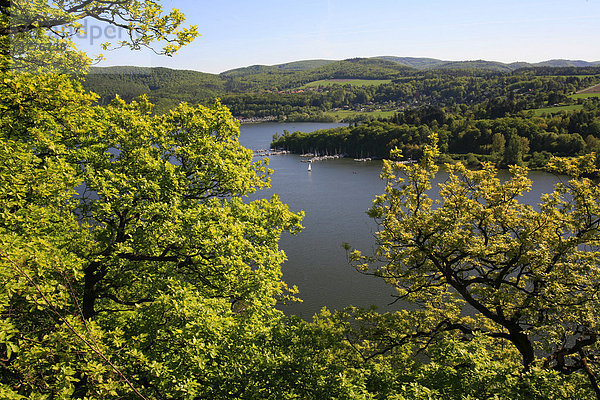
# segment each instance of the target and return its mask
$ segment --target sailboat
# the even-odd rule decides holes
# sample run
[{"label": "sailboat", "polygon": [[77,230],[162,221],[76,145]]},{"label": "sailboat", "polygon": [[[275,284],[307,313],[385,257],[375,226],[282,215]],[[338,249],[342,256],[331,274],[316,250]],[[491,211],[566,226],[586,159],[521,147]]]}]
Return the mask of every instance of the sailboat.
[{"label": "sailboat", "polygon": [[311,172],[312,170],[312,162],[309,162],[308,167],[308,172]]}]

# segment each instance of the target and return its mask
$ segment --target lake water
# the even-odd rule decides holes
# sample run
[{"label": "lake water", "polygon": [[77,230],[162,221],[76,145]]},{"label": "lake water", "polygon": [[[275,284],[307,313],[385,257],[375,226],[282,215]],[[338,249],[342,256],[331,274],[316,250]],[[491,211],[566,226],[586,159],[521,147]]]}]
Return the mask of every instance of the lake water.
[{"label": "lake water", "polygon": [[[351,159],[337,159],[312,162],[312,172],[307,172],[307,166],[298,155],[269,156],[270,168],[274,170],[271,189],[255,193],[251,198],[270,197],[272,193],[278,193],[283,201],[294,211],[304,210],[306,215],[303,221],[304,230],[298,235],[283,235],[279,246],[286,252],[288,259],[282,266],[284,280],[290,285],[296,285],[300,291],[299,296],[304,301],[282,307],[286,313],[295,314],[307,319],[325,306],[331,309],[339,309],[351,305],[366,307],[377,305],[380,311],[391,310],[399,305],[388,306],[393,300],[394,290],[379,279],[358,273],[349,265],[346,252],[341,245],[347,243],[367,254],[372,253],[375,244],[374,235],[378,225],[364,213],[371,207],[374,196],[383,192],[384,184],[379,178],[381,161],[356,162]],[[301,131],[307,132],[344,125],[327,123],[266,123],[242,125],[240,141],[245,147],[256,150],[268,148],[274,133]],[[541,193],[550,190],[560,178],[550,174],[532,171],[533,189],[523,198],[528,203],[538,202]],[[440,173],[436,180],[445,180],[444,174]]]}]

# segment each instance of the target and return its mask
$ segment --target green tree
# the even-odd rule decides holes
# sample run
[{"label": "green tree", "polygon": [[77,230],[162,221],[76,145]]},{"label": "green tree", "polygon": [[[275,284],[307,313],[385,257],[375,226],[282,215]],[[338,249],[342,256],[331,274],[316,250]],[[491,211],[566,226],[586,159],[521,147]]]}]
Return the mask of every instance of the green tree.
[{"label": "green tree", "polygon": [[283,315],[273,305],[293,293],[281,279],[280,264],[286,257],[276,244],[282,231],[297,232],[301,215],[292,213],[275,195],[270,200],[243,201],[242,197],[270,184],[266,162],[252,162],[252,152],[238,144],[239,125],[225,106],[195,107],[183,104],[160,116],[151,115],[152,105],[144,98],[129,104],[117,98],[107,108],[94,105],[98,96],[82,91],[80,83],[48,71],[81,72],[89,61],[68,39],[81,28],[81,18],[91,17],[128,30],[129,40],[116,44],[138,48],[158,41],[166,45],[160,52],[170,55],[195,36],[195,28],[180,29],[184,17],[175,10],[164,17],[158,1],[115,2],[77,1],[2,2],[0,33],[3,63],[0,75],[0,304],[0,397],[8,399],[39,398],[249,398],[271,386],[269,377],[248,378],[263,354],[264,342]]},{"label": "green tree", "polygon": [[276,198],[244,203],[241,196],[268,185],[268,173],[263,162],[252,163],[252,152],[239,146],[238,125],[226,108],[218,104],[211,108],[182,105],[162,116],[150,115],[151,104],[144,100],[127,104],[117,98],[109,107],[92,106],[94,95],[86,94],[65,76],[6,75],[1,86],[2,152],[0,206],[0,278],[3,283],[0,300],[0,393],[2,398],[73,397],[108,398],[112,397],[183,398],[211,395],[224,380],[239,381],[251,352],[252,340],[282,315],[272,307],[291,292],[281,280],[280,263],[286,258],[276,245],[282,231],[298,231],[300,218]]},{"label": "green tree", "polygon": [[523,156],[528,153],[529,149],[529,142],[527,138],[520,137],[516,132],[511,132],[509,137],[507,143],[504,153],[504,157],[503,162],[505,166],[516,165],[523,165]]},{"label": "green tree", "polygon": [[504,154],[506,141],[503,134],[499,133],[495,133],[492,138],[491,150],[492,154],[493,155],[497,158],[501,158]]},{"label": "green tree", "polygon": [[[353,377],[355,388],[361,383],[371,398],[382,399],[498,399],[547,400],[574,399],[585,400],[593,396],[586,377],[579,374],[562,374],[546,368],[534,366],[527,372],[523,372],[518,351],[505,344],[502,340],[478,332],[467,338],[458,331],[446,330],[444,322],[438,324],[432,317],[431,310],[405,310],[394,312],[380,313],[375,310],[350,309],[330,315],[326,312],[320,314],[311,325],[314,347],[320,350],[320,344],[329,338],[328,351],[345,366],[344,371],[359,370],[362,380]],[[320,331],[314,326],[330,328]]]},{"label": "green tree", "polygon": [[439,186],[440,201],[434,201],[428,194],[438,167],[434,164],[439,153],[435,143],[427,147],[420,162],[414,166],[385,161],[383,175],[388,182],[385,194],[378,196],[370,213],[381,222],[376,259],[383,263],[373,265],[357,251],[352,254],[361,270],[381,277],[397,288],[399,298],[412,302],[422,310],[422,334],[430,338],[447,331],[459,332],[463,338],[469,340],[479,334],[498,339],[519,352],[524,372],[537,368],[548,368],[563,374],[584,374],[598,399],[600,392],[596,379],[598,347],[600,270],[598,244],[600,237],[600,187],[584,175],[596,172],[593,155],[570,160],[552,159],[551,168],[574,178],[557,185],[554,191],[544,196],[535,208],[519,202],[519,197],[532,186],[525,167],[510,167],[511,178],[502,183],[496,176],[497,171],[491,164],[484,164],[481,170],[472,171],[459,164],[446,166],[450,177]]},{"label": "green tree", "polygon": [[64,0],[51,2],[40,0],[8,0],[0,2],[0,62],[3,69],[10,68],[29,71],[46,72],[79,73],[88,66],[90,59],[73,45],[72,38],[76,35],[91,35],[90,29],[85,33],[84,19],[117,29],[122,29],[125,35],[116,43],[107,42],[102,44],[103,48],[129,47],[136,50],[145,47],[153,49],[153,43],[161,43],[163,48],[155,51],[160,54],[173,55],[180,47],[189,43],[198,35],[196,26],[185,28],[181,26],[184,20],[184,15],[175,9],[167,14],[163,14],[162,6],[158,0],[116,1]]},{"label": "green tree", "polygon": [[598,153],[600,150],[600,139],[592,135],[588,135],[586,138],[586,146],[588,151]]}]

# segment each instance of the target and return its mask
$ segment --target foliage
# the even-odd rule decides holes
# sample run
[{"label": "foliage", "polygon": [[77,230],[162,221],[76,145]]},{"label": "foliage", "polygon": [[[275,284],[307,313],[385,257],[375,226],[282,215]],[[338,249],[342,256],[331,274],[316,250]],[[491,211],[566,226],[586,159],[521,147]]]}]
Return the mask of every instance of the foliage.
[{"label": "foliage", "polygon": [[[524,371],[529,373],[537,368],[545,368],[563,374],[580,374],[589,378],[589,385],[600,399],[600,392],[596,380],[599,324],[598,317],[600,274],[598,243],[600,236],[600,191],[598,185],[584,176],[596,172],[593,154],[572,160],[552,159],[551,166],[556,172],[571,175],[571,179],[556,186],[554,192],[544,195],[536,208],[520,203],[518,199],[531,185],[526,168],[515,166],[510,167],[511,178],[503,183],[496,176],[497,170],[490,164],[484,164],[481,170],[472,171],[459,164],[446,166],[449,176],[439,187],[440,201],[434,201],[428,194],[438,169],[435,163],[439,153],[435,134],[432,144],[425,147],[423,156],[418,164],[409,165],[385,161],[382,176],[388,183],[384,195],[378,196],[370,213],[381,222],[381,230],[377,233],[378,246],[374,260],[355,251],[352,256],[360,270],[381,277],[397,289],[399,298],[409,301],[422,310],[423,336],[431,338],[448,331],[460,333],[461,340],[474,340],[479,334],[498,340],[519,353]],[[369,264],[377,259],[381,263]]]},{"label": "foliage", "polygon": [[[332,314],[323,311],[312,324],[329,324],[329,333],[336,334],[340,343],[332,347],[346,366],[361,368],[364,388],[375,399],[587,399],[593,395],[585,378],[578,374],[565,375],[542,367],[533,367],[527,372],[522,371],[518,351],[503,344],[502,340],[479,334],[466,338],[452,331],[438,332],[433,338],[431,334],[436,322],[430,311],[406,310],[393,313],[380,313],[375,310],[350,309]],[[318,330],[313,334],[318,337]]]},{"label": "foliage", "polygon": [[[519,204],[515,198],[529,186],[523,167],[512,167],[513,179],[501,185],[489,163],[479,172],[455,165],[442,189],[443,202],[435,208],[427,197],[438,149],[424,145],[431,131],[440,130],[445,151],[474,145],[492,159],[519,162],[545,133],[571,154],[599,148],[596,104],[585,102],[583,112],[537,119],[510,118],[522,110],[564,99],[566,94],[589,83],[594,77],[542,77],[529,73],[508,75],[472,70],[479,62],[460,66],[468,69],[418,73],[394,61],[371,59],[291,63],[276,69],[259,67],[216,76],[185,71],[120,68],[89,77],[86,84],[100,89],[100,96],[84,92],[80,83],[47,71],[80,73],[90,61],[69,40],[83,28],[82,19],[91,18],[128,31],[129,39],[115,44],[136,49],[158,42],[166,45],[160,52],[170,55],[197,35],[195,28],[180,28],[184,18],[176,9],[164,16],[159,1],[24,1],[0,2],[0,44],[3,49],[0,82],[0,397],[8,399],[127,398],[160,399],[289,399],[588,398],[596,391],[597,277],[598,190],[586,176],[596,173],[593,155],[571,160],[552,159],[552,168],[576,177],[560,186],[535,209]],[[280,266],[286,257],[276,244],[282,232],[299,232],[302,213],[294,214],[276,197],[250,202],[242,197],[269,185],[267,162],[252,162],[252,153],[238,143],[239,124],[215,96],[230,93],[224,99],[237,115],[303,119],[322,118],[331,108],[385,104],[390,108],[419,104],[428,105],[395,115],[392,120],[325,132],[328,137],[316,136],[314,147],[334,151],[375,152],[401,146],[407,155],[423,156],[419,165],[405,166],[387,161],[384,176],[390,181],[386,193],[377,199],[372,214],[381,219],[379,266],[360,265],[364,270],[382,276],[420,309],[386,314],[352,309],[332,314],[325,310],[310,322],[285,316],[274,307],[296,293],[281,280]],[[292,93],[296,87],[316,79],[377,79],[390,81],[377,86],[327,88],[306,93]],[[284,137],[302,147],[307,144],[300,134]],[[160,103],[160,114],[154,112],[145,92]],[[540,164],[549,154],[542,151],[531,156]],[[178,104],[182,97],[205,105]],[[370,261],[355,252],[355,261]],[[465,303],[475,310],[467,317]]]},{"label": "foliage", "polygon": [[383,84],[387,84],[391,83],[391,80],[360,79],[329,79],[327,80],[319,80],[306,84],[301,88],[320,87],[325,87],[335,85],[340,85],[363,86],[375,86]]},{"label": "foliage", "polygon": [[303,60],[270,66],[264,65],[256,65],[229,70],[222,73],[222,75],[230,77],[241,77],[247,75],[251,75],[259,73],[271,73],[283,71],[301,71],[316,68],[336,62],[333,60],[325,60],[318,59],[314,60]]},{"label": "foliage", "polygon": [[[84,87],[93,89],[93,92],[99,95],[99,103],[106,106],[117,96],[128,102],[147,94],[149,99],[155,106],[152,112],[163,113],[178,105],[180,102],[197,103],[199,99],[215,98],[225,90],[225,84],[217,76],[194,71],[172,70],[165,68],[121,67],[112,67],[102,68],[92,67],[85,77]],[[207,101],[205,105],[210,105]]]},{"label": "foliage", "polygon": [[164,15],[159,1],[153,0],[127,1],[103,1],[63,0],[55,2],[40,0],[14,0],[2,2],[0,6],[0,46],[3,50],[0,60],[3,69],[10,68],[23,71],[79,73],[89,65],[89,58],[75,47],[71,39],[75,35],[91,34],[85,31],[83,20],[94,21],[99,24],[107,24],[115,28],[124,30],[126,38],[116,43],[103,43],[102,48],[129,47],[136,50],[145,47],[151,48],[153,42],[162,43],[163,48],[157,52],[161,54],[172,55],[182,46],[190,42],[197,36],[196,27],[182,28],[184,17],[177,9]]},{"label": "foliage", "polygon": [[285,255],[276,247],[280,232],[299,230],[299,217],[275,198],[243,203],[241,196],[269,185],[265,164],[251,162],[252,153],[238,145],[238,125],[224,106],[217,104],[211,108],[182,105],[167,114],[152,117],[147,100],[128,104],[118,99],[106,108],[91,105],[94,98],[64,76],[5,74],[1,84],[2,137],[0,245],[0,278],[4,284],[1,294],[0,390],[3,398],[81,397],[98,398],[134,397],[165,398],[228,397],[219,386],[229,380],[240,380],[257,337],[281,316],[272,306],[291,292],[281,280],[280,264]]}]

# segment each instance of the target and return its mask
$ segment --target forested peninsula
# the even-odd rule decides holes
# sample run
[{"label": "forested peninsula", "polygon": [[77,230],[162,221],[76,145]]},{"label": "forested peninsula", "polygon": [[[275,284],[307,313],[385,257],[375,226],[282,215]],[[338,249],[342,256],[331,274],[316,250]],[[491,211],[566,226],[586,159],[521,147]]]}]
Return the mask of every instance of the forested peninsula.
[{"label": "forested peninsula", "polygon": [[532,168],[543,168],[552,155],[573,156],[600,151],[600,101],[587,101],[583,109],[536,116],[534,112],[520,112],[516,115],[493,118],[491,114],[495,112],[480,108],[473,108],[463,113],[447,113],[441,108],[428,106],[400,113],[390,118],[371,121],[350,126],[307,133],[300,132],[288,133],[275,137],[272,148],[283,149],[296,153],[341,154],[356,158],[389,158],[392,150],[399,148],[405,158],[415,160],[421,157],[423,148],[432,132],[437,132],[440,139],[440,149],[446,161],[459,160],[474,166],[485,160],[501,166],[528,164]]}]

